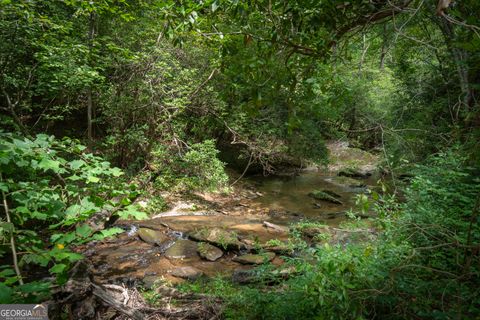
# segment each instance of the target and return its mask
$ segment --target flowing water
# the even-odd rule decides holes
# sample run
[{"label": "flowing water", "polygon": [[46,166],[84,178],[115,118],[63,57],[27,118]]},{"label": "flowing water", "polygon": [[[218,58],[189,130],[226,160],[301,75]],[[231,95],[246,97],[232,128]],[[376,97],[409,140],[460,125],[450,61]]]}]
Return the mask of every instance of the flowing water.
[{"label": "flowing water", "polygon": [[[333,174],[315,171],[309,171],[296,176],[283,177],[275,176],[268,177],[256,176],[246,178],[255,185],[255,189],[262,195],[254,200],[260,205],[267,208],[295,216],[300,216],[308,219],[325,220],[328,225],[338,225],[338,223],[345,219],[344,213],[348,210],[355,208],[355,195],[366,192],[367,188],[373,188],[375,184],[375,176],[360,180],[338,176]],[[315,190],[328,190],[340,195],[341,205],[314,199],[308,194]]]},{"label": "flowing water", "polygon": [[[319,221],[331,226],[337,226],[346,219],[345,213],[355,207],[355,196],[375,187],[376,177],[357,179],[337,176],[338,167],[330,168],[331,172],[307,171],[295,176],[246,176],[230,195],[200,194],[201,201],[196,203],[181,201],[172,206],[171,210],[153,215],[151,219],[143,221],[121,221],[116,223],[127,231],[114,240],[94,244],[85,251],[86,256],[90,257],[99,280],[114,282],[141,283],[145,284],[154,280],[177,282],[182,280],[171,275],[176,269],[187,266],[192,267],[209,277],[219,274],[235,274],[236,270],[252,269],[253,265],[244,265],[237,262],[236,257],[247,252],[255,254],[257,245],[268,251],[268,243],[273,240],[285,243],[289,237],[288,226],[303,219]],[[232,235],[246,247],[238,250],[225,250],[220,242],[205,240],[222,249],[224,255],[216,261],[208,261],[200,256],[199,242],[194,236],[201,230],[222,230],[228,235]],[[330,149],[333,158],[351,162],[351,158],[364,159],[365,166],[371,166],[373,156],[364,154],[340,144],[334,144]],[[331,192],[337,196],[342,204],[337,204],[315,199],[308,194],[315,190]],[[139,236],[141,228],[161,232],[162,243],[142,241]],[[165,252],[174,245],[186,244],[185,258],[175,259]],[[280,253],[270,263],[279,266],[284,262]],[[277,229],[271,227],[271,223],[276,224]]]}]

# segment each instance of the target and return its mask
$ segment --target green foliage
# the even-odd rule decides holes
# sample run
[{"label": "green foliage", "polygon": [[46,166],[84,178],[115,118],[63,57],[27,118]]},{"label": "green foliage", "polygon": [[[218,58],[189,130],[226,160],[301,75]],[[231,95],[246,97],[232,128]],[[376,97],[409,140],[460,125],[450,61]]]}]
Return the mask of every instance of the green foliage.
[{"label": "green foliage", "polygon": [[[292,227],[288,248],[302,253],[290,262],[301,272],[281,286],[238,289],[224,282],[213,282],[212,294],[224,293],[228,299],[227,317],[236,318],[476,318],[479,313],[478,271],[479,221],[479,137],[480,39],[478,35],[480,6],[477,0],[456,1],[446,10],[447,16],[433,16],[438,1],[216,1],[67,0],[63,1],[20,0],[0,0],[0,122],[11,131],[38,132],[84,136],[87,104],[93,113],[94,137],[88,146],[131,174],[142,172],[157,190],[183,191],[204,190],[226,190],[227,177],[217,149],[235,145],[234,156],[272,172],[283,165],[303,166],[304,160],[327,163],[326,139],[346,138],[360,148],[377,148],[382,153],[385,171],[395,178],[399,169],[416,175],[407,186],[398,181],[391,182],[394,190],[405,190],[403,195],[359,195],[355,201],[363,215],[374,210],[380,218],[367,222],[382,232],[377,242],[339,247],[310,248],[301,235],[307,229],[321,226],[306,221]],[[9,264],[0,269],[0,302],[40,301],[47,297],[49,282],[29,280],[31,265],[39,266],[64,284],[69,268],[81,258],[75,247],[121,232],[117,228],[96,232],[89,219],[94,213],[113,209],[119,217],[140,219],[148,217],[133,200],[137,190],[122,183],[123,172],[71,139],[56,140],[44,134],[29,138],[0,133],[0,187],[10,208],[11,222],[0,220],[0,254],[9,262],[9,239],[14,235],[26,284],[22,285]],[[162,198],[149,201],[144,211],[152,213],[166,206]],[[368,226],[353,213],[342,227],[355,228]],[[260,278],[274,282],[267,267],[261,267]],[[325,242],[328,237],[319,232],[314,240]]]},{"label": "green foliage", "polygon": [[[427,166],[418,166],[416,175],[407,191],[408,200],[404,207],[403,214],[399,219],[397,229],[392,237],[398,241],[408,241],[414,249],[411,258],[405,262],[404,269],[395,275],[396,287],[385,304],[407,303],[403,299],[413,301],[404,307],[411,312],[429,318],[450,318],[460,314],[467,319],[480,312],[478,283],[480,279],[479,258],[474,249],[480,242],[480,233],[477,227],[479,222],[480,180],[477,173],[479,169],[465,166],[465,160],[457,150],[453,149],[433,157]],[[423,299],[412,299],[417,296]],[[415,284],[411,279],[415,278]]]},{"label": "green foliage", "polygon": [[199,187],[209,190],[225,187],[228,181],[228,178],[224,170],[224,163],[217,159],[218,151],[215,147],[215,142],[212,140],[207,140],[202,143],[193,144],[184,156],[182,160],[183,162],[182,166],[183,166],[190,181],[186,182],[187,185],[192,188]]},{"label": "green foliage", "polygon": [[153,184],[160,189],[185,190],[223,190],[227,187],[228,177],[224,170],[225,164],[218,159],[218,151],[213,140],[207,140],[201,143],[197,143],[187,146],[186,150],[178,155],[178,150],[169,150],[161,145],[152,152],[152,166],[159,174]]},{"label": "green foliage", "polygon": [[[475,226],[479,221],[480,180],[470,172],[480,169],[467,167],[457,150],[451,150],[431,158],[428,165],[418,166],[415,178],[406,192],[406,202],[400,205],[393,197],[374,196],[371,204],[380,217],[372,222],[380,232],[378,239],[335,246],[326,244],[312,248],[297,246],[297,258],[285,258],[288,266],[294,267],[296,271],[288,280],[272,286],[272,270],[263,267],[256,270],[259,279],[271,279],[266,282],[259,281],[257,285],[237,286],[220,279],[207,284],[182,286],[182,290],[205,293],[225,299],[227,308],[224,315],[227,319],[367,319],[378,316],[395,319],[414,318],[438,319],[461,318],[476,318],[480,312],[478,284],[480,280],[479,257],[475,250],[480,242],[480,232]],[[306,228],[324,227],[316,223],[302,222],[291,227],[293,239],[300,237],[297,233]],[[341,226],[356,229],[371,227],[361,220]],[[271,240],[271,245],[279,243]]]},{"label": "green foliage", "polygon": [[[75,251],[75,246],[94,240],[99,240],[120,233],[122,229],[114,228],[96,232],[88,222],[89,217],[103,210],[109,210],[126,205],[117,214],[125,218],[129,217],[142,218],[145,214],[135,209],[129,199],[136,195],[135,191],[130,189],[119,178],[124,174],[120,169],[113,167],[101,158],[85,151],[85,147],[70,139],[57,140],[50,136],[42,134],[32,139],[19,137],[8,133],[0,133],[0,171],[2,175],[0,186],[9,204],[9,213],[11,217],[11,223],[1,222],[0,239],[7,240],[12,236],[16,239],[17,251],[21,253],[19,261],[20,268],[25,269],[31,265],[47,268],[59,284],[63,284],[67,279],[67,272],[74,263],[84,257]],[[30,301],[43,298],[49,285],[33,282],[20,286],[16,285],[18,280],[10,271],[3,274],[3,286],[7,286],[12,294],[1,302]],[[3,247],[1,252],[3,256],[10,253],[9,247]],[[24,295],[25,288],[30,288],[29,294]]]}]

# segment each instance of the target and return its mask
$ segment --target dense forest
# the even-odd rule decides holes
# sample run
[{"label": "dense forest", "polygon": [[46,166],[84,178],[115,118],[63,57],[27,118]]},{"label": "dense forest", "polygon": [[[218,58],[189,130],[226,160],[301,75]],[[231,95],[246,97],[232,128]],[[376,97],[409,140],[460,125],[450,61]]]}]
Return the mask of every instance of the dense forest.
[{"label": "dense forest", "polygon": [[1,193],[0,234],[0,304],[44,303],[51,319],[480,319],[480,2],[476,0],[362,0],[352,1],[290,0],[0,0],[0,187]]}]

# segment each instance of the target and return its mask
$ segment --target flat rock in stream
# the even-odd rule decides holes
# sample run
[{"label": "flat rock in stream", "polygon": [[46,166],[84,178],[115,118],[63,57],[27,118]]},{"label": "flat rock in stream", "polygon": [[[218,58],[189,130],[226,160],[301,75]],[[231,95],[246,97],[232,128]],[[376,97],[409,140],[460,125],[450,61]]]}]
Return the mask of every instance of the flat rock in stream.
[{"label": "flat rock in stream", "polygon": [[247,254],[239,256],[238,256],[232,259],[232,261],[238,262],[242,264],[255,264],[257,265],[272,261],[275,257],[275,253],[271,252],[267,252],[263,254]]},{"label": "flat rock in stream", "polygon": [[179,267],[172,270],[171,275],[180,278],[190,280],[194,280],[198,278],[203,275],[203,272],[193,267],[189,266],[185,266],[183,267]]},{"label": "flat rock in stream", "polygon": [[244,246],[242,242],[239,241],[237,236],[235,232],[230,231],[218,228],[206,228],[194,232],[189,235],[192,239],[199,241],[206,242],[225,249],[232,249],[236,250],[240,249]]},{"label": "flat rock in stream", "polygon": [[343,204],[343,202],[338,199],[340,196],[332,191],[326,190],[315,190],[307,194],[311,197],[317,200],[320,200],[330,202],[336,204]]},{"label": "flat rock in stream", "polygon": [[141,240],[148,243],[157,245],[161,245],[166,242],[170,240],[170,239],[167,235],[160,231],[147,228],[139,228],[138,232],[137,233]]},{"label": "flat rock in stream", "polygon": [[193,241],[182,239],[175,241],[175,243],[171,247],[166,250],[165,255],[167,258],[172,259],[177,259],[192,258],[197,256],[197,243]]},{"label": "flat rock in stream", "polygon": [[224,252],[220,249],[212,245],[207,243],[201,242],[202,243],[198,243],[197,248],[199,255],[203,258],[209,261],[215,261],[222,257]]}]

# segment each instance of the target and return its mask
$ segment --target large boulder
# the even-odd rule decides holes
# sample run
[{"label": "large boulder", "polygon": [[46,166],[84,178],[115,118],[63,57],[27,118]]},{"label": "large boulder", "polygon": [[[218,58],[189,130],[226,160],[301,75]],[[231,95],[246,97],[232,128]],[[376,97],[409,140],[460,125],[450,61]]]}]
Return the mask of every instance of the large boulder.
[{"label": "large boulder", "polygon": [[247,254],[239,256],[236,257],[232,259],[233,261],[238,262],[242,264],[255,264],[257,265],[265,263],[272,261],[275,257],[275,253],[271,252],[267,252],[263,254]]},{"label": "large boulder", "polygon": [[230,231],[218,228],[206,228],[194,232],[190,234],[190,237],[195,240],[209,243],[227,250],[231,249],[236,250],[243,248],[244,244],[240,242],[235,232]]},{"label": "large boulder", "polygon": [[224,252],[220,249],[210,244],[204,242],[200,242],[197,246],[197,250],[200,256],[205,259],[209,261],[215,261],[222,257]]},{"label": "large boulder", "polygon": [[181,259],[197,257],[198,256],[197,251],[197,243],[189,240],[181,239],[175,242],[171,247],[166,250],[165,255],[167,258],[172,259]]},{"label": "large boulder", "polygon": [[139,228],[138,232],[137,233],[140,239],[148,243],[157,245],[161,245],[164,243],[169,241],[170,239],[166,234],[160,231],[147,228]]}]

